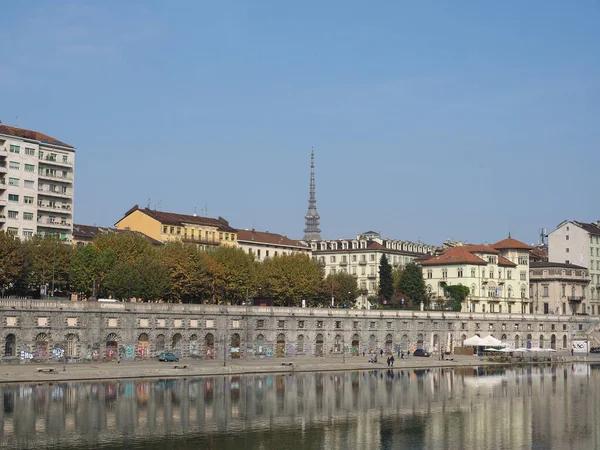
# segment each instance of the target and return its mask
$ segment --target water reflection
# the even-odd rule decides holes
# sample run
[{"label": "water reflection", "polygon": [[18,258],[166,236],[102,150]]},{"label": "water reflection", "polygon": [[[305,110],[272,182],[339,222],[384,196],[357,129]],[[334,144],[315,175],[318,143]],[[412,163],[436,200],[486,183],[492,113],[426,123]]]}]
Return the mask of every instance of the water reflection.
[{"label": "water reflection", "polygon": [[342,449],[351,448],[463,448],[467,449],[592,448],[599,442],[599,365],[570,364],[550,366],[531,366],[519,368],[471,368],[428,370],[377,370],[356,372],[217,377],[178,379],[0,385],[0,448],[162,448],[168,445],[183,448],[257,449],[286,448]]}]

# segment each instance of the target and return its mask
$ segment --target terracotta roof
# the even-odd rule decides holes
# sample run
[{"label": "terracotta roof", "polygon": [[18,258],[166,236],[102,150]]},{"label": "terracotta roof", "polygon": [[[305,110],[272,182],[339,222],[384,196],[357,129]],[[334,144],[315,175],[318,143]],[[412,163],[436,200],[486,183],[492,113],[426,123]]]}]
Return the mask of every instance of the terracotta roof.
[{"label": "terracotta roof", "polygon": [[490,246],[496,249],[516,249],[531,250],[533,247],[515,239],[508,237]]},{"label": "terracotta roof", "polygon": [[491,246],[485,245],[465,245],[461,246],[453,247],[454,248],[460,248],[465,249],[470,252],[479,253],[495,254],[499,254],[500,252]]},{"label": "terracotta roof", "polygon": [[597,225],[593,223],[588,223],[573,221],[573,223],[579,226],[589,233],[596,235],[600,235],[600,227]]},{"label": "terracotta roof", "polygon": [[116,228],[104,227],[93,226],[78,224],[73,224],[73,238],[76,240],[88,241],[92,241],[97,235],[105,233],[114,232],[125,232],[129,231],[140,235],[147,239],[154,246],[161,245],[163,243],[143,233],[138,231],[126,230],[121,230]]},{"label": "terracotta roof", "polygon": [[531,270],[532,269],[549,268],[563,268],[570,269],[587,270],[587,268],[580,266],[572,264],[552,262],[542,261],[537,262],[530,262],[529,266]]},{"label": "terracotta roof", "polygon": [[498,256],[498,265],[500,266],[515,267],[518,265],[511,261],[501,256]]},{"label": "terracotta roof", "polygon": [[308,250],[311,248],[297,240],[294,240],[282,235],[274,233],[257,231],[253,229],[254,230],[238,230],[237,238],[238,242],[253,242],[266,244],[297,247]]},{"label": "terracotta roof", "polygon": [[66,143],[45,134],[36,131],[19,128],[5,125],[0,123],[0,134],[13,136],[38,141],[44,144],[48,144],[61,146],[70,148],[74,148],[74,147]]},{"label": "terracotta roof", "polygon": [[548,259],[548,255],[547,248],[543,247],[534,247],[530,252],[531,254],[532,262],[537,261],[547,261]]},{"label": "terracotta roof", "polygon": [[449,265],[462,264],[487,265],[487,262],[472,253],[473,250],[468,249],[467,247],[481,247],[479,246],[462,246],[460,247],[454,247],[448,249],[440,255],[421,262],[419,263],[423,266]]},{"label": "terracotta roof", "polygon": [[125,217],[138,210],[157,220],[162,224],[168,225],[183,226],[187,224],[193,224],[216,227],[219,231],[234,232],[238,232],[235,228],[231,227],[227,221],[221,217],[217,219],[204,217],[193,215],[189,215],[158,211],[147,208],[141,209],[136,205],[125,213]]}]

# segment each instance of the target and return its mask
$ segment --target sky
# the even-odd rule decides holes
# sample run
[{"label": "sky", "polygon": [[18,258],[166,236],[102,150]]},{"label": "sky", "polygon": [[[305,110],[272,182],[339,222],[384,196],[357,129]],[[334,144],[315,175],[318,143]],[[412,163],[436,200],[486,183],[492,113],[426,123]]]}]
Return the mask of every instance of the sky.
[{"label": "sky", "polygon": [[315,152],[316,195],[323,239],[351,238],[370,229],[386,237],[438,245],[447,239],[478,243],[499,241],[508,235],[529,243],[537,242],[540,227],[552,231],[562,220],[594,221],[600,219],[598,196],[600,153],[600,3],[591,0],[565,1],[328,1],[111,1],[54,1],[5,2],[0,43],[0,119],[5,124],[41,131],[76,147],[75,223],[112,226],[135,204],[164,211],[226,218],[232,227],[274,232],[301,239],[308,205],[311,149]]}]

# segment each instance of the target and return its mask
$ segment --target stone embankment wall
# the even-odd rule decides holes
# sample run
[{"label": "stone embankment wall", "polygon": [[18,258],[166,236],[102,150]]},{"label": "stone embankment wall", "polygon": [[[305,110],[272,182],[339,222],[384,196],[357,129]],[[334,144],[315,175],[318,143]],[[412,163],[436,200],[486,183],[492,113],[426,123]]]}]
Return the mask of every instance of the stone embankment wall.
[{"label": "stone embankment wall", "polygon": [[451,351],[456,346],[461,346],[463,340],[476,334],[483,336],[490,334],[516,347],[533,346],[568,350],[573,339],[584,339],[597,331],[600,320],[597,316],[536,315],[362,310],[165,304],[157,303],[117,303],[22,300],[1,299],[0,304],[0,349],[3,362],[57,360],[78,360],[133,359],[154,357],[164,351],[171,351],[182,357],[193,357],[206,359],[341,355],[343,351],[349,356],[372,352],[398,352],[422,347],[432,352]]}]

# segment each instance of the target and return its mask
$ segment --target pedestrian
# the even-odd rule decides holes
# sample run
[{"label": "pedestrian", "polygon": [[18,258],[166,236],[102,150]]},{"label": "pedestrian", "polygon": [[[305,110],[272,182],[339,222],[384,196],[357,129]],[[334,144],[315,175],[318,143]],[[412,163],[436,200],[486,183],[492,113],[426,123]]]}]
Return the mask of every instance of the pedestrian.
[{"label": "pedestrian", "polygon": [[407,358],[410,358],[411,350],[410,352],[410,348],[407,353]]},{"label": "pedestrian", "polygon": [[380,355],[382,358],[383,354],[383,349],[380,349]]},{"label": "pedestrian", "polygon": [[365,352],[363,349],[363,357],[365,357]]},{"label": "pedestrian", "polygon": [[403,359],[404,359],[404,352],[402,351],[400,355],[400,358]]},{"label": "pedestrian", "polygon": [[571,352],[572,357],[574,355],[574,351],[572,347]]},{"label": "pedestrian", "polygon": [[387,366],[390,367],[390,364],[391,360],[389,356],[387,359]]},{"label": "pedestrian", "polygon": [[390,359],[390,364],[393,369],[394,362],[395,360],[393,354]]}]

